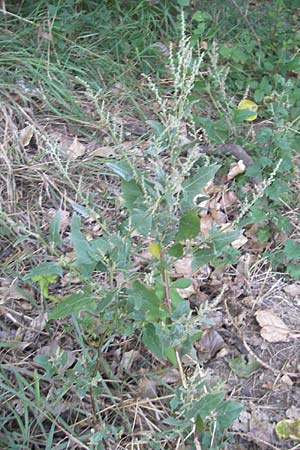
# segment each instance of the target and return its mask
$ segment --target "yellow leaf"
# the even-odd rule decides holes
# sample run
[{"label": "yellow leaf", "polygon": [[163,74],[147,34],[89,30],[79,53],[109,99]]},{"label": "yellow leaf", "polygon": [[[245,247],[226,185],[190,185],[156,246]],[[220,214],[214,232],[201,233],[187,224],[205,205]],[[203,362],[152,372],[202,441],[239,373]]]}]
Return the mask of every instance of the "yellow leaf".
[{"label": "yellow leaf", "polygon": [[254,113],[254,114],[244,120],[250,121],[254,121],[257,117],[257,114],[258,106],[256,103],[252,101],[247,99],[242,99],[244,100],[241,100],[238,106],[238,110],[249,110],[249,111]]},{"label": "yellow leaf", "polygon": [[154,256],[155,257],[159,259],[161,254],[162,249],[159,243],[155,242],[153,242],[148,249],[148,252]]},{"label": "yellow leaf", "polygon": [[275,428],[276,434],[280,437],[284,439],[289,439],[300,440],[300,419],[298,418],[296,419],[286,419],[282,420],[276,424]]}]

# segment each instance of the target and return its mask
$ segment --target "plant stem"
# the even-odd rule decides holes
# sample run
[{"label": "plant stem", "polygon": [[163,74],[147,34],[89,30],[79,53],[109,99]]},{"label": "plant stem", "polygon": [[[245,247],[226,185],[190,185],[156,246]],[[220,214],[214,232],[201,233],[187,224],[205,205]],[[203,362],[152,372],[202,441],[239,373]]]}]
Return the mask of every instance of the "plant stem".
[{"label": "plant stem", "polygon": [[[164,250],[162,250],[160,255],[161,269],[164,287],[165,297],[166,304],[170,313],[172,313],[172,306],[170,294],[169,280],[168,273],[165,267],[165,254]],[[181,361],[178,349],[174,347],[175,354],[180,377],[182,386],[187,389],[187,384]]]}]

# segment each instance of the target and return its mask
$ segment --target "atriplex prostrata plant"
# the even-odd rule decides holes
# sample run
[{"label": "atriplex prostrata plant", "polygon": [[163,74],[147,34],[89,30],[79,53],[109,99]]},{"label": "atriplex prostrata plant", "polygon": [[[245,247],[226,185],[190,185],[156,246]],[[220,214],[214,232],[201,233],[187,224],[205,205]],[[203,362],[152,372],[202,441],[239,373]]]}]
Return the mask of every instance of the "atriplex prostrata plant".
[{"label": "atriplex prostrata plant", "polygon": [[[45,299],[57,301],[48,291],[49,284],[67,272],[81,277],[82,287],[77,292],[62,298],[48,316],[52,320],[80,313],[78,320],[83,327],[91,322],[90,317],[100,319],[104,337],[100,340],[97,360],[90,376],[90,394],[96,422],[98,418],[94,389],[101,377],[98,373],[102,347],[107,336],[139,334],[145,346],[161,360],[167,360],[178,367],[181,384],[170,406],[175,418],[165,422],[166,427],[170,424],[169,439],[176,439],[178,444],[191,438],[203,448],[218,449],[223,437],[223,432],[239,414],[241,406],[234,401],[224,401],[224,392],[219,385],[209,382],[207,376],[200,371],[195,379],[187,380],[184,373],[182,361],[183,356],[188,357],[196,371],[198,367],[197,356],[193,346],[194,342],[201,337],[201,325],[205,320],[206,306],[193,314],[188,301],[177,292],[192,285],[192,279],[182,277],[174,280],[172,275],[175,262],[185,257],[191,262],[192,271],[209,262],[218,263],[225,256],[232,257],[235,249],[231,248],[226,256],[224,248],[240,234],[236,231],[226,232],[214,229],[208,239],[200,234],[199,201],[204,198],[203,189],[213,178],[219,167],[200,157],[194,144],[182,144],[180,136],[180,124],[191,121],[189,97],[199,70],[202,56],[194,57],[182,23],[183,32],[177,55],[170,51],[170,69],[173,80],[173,94],[171,102],[164,100],[157,87],[151,82],[150,86],[160,107],[157,122],[151,122],[154,133],[153,143],[146,153],[144,162],[140,163],[133,157],[120,162],[107,164],[112,174],[116,174],[121,180],[121,202],[124,219],[110,229],[107,234],[88,240],[81,230],[82,226],[80,216],[74,213],[71,224],[71,239],[76,255],[76,261],[69,261],[63,254],[57,263],[49,262],[31,270],[25,278],[39,282]],[[58,212],[51,225],[49,240],[59,249],[63,242],[60,235],[60,216]],[[134,261],[139,257],[142,270],[136,271]],[[152,258],[144,259],[142,250],[146,247]]]}]

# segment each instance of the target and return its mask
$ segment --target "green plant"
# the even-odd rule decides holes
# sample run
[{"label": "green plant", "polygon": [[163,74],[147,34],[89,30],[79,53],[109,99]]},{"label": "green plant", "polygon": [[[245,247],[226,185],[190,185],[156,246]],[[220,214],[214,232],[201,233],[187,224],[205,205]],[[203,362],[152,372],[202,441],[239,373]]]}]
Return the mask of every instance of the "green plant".
[{"label": "green plant", "polygon": [[[97,362],[91,376],[95,378],[103,361],[101,350],[106,336],[117,333],[121,335],[139,334],[145,347],[162,360],[168,360],[178,368],[182,386],[172,404],[175,422],[171,420],[165,424],[179,427],[168,439],[175,439],[176,434],[183,436],[194,435],[205,448],[218,448],[225,430],[240,411],[240,406],[233,402],[225,402],[223,390],[213,384],[208,388],[208,378],[202,376],[200,383],[187,382],[183,369],[182,358],[187,354],[192,361],[198,361],[193,346],[194,342],[202,336],[201,327],[205,319],[206,308],[194,314],[187,300],[179,294],[178,289],[185,289],[192,285],[192,279],[181,277],[174,280],[172,274],[176,261],[186,258],[191,261],[192,272],[208,261],[217,265],[227,259],[225,247],[238,237],[239,231],[228,232],[215,229],[207,239],[200,234],[199,202],[205,198],[203,189],[216,173],[219,166],[205,162],[193,144],[189,145],[181,143],[179,127],[183,120],[192,122],[188,97],[193,88],[200,67],[201,57],[195,59],[182,23],[183,31],[178,52],[170,57],[174,86],[173,104],[168,104],[150,79],[148,83],[160,106],[159,121],[151,122],[155,139],[146,154],[143,170],[134,158],[129,158],[125,161],[107,164],[111,171],[120,178],[121,205],[127,216],[122,222],[103,236],[87,240],[83,232],[80,217],[74,213],[71,224],[71,239],[77,258],[67,265],[69,271],[80,275],[83,285],[76,293],[64,296],[49,314],[49,320],[61,319],[71,314],[86,313],[79,320],[83,328],[92,317],[100,319],[104,337],[100,341]],[[47,263],[30,271],[26,278],[39,282],[44,298],[55,300],[48,292],[48,285],[63,273],[57,264]],[[145,261],[143,270],[138,272],[134,269],[133,260],[146,245],[152,258]],[[50,227],[50,241],[60,243],[56,216]],[[95,398],[99,388],[89,387],[96,421],[98,417]],[[184,416],[186,396],[193,406],[188,415]],[[44,357],[38,361],[48,365]],[[101,285],[95,280],[100,276],[102,280]],[[116,285],[115,279],[123,280]],[[65,264],[63,256],[60,263]]]}]

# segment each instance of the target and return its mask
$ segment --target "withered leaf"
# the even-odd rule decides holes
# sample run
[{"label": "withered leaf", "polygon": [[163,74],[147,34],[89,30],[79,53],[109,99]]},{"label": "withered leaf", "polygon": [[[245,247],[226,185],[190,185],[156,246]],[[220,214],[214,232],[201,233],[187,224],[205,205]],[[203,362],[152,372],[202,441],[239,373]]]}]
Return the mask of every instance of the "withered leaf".
[{"label": "withered leaf", "polygon": [[262,327],[260,333],[263,338],[269,342],[287,342],[291,334],[289,328],[285,325],[283,321],[270,310],[258,310],[255,314],[257,320],[260,326]]}]

